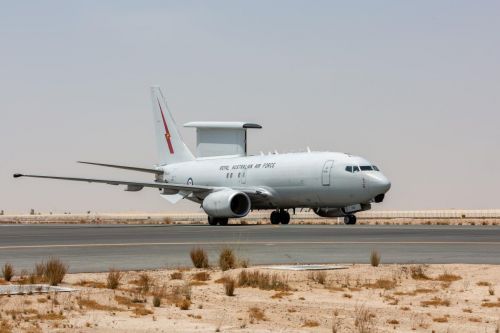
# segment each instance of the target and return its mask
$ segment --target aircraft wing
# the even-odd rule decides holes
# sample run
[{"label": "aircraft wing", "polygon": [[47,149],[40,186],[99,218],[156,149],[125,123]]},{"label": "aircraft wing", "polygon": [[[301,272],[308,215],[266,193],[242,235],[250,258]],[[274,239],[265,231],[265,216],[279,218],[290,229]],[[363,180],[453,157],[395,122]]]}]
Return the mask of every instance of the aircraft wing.
[{"label": "aircraft wing", "polygon": [[216,189],[216,187],[202,186],[196,186],[184,184],[178,184],[155,182],[136,182],[116,180],[95,179],[87,178],[63,177],[54,176],[32,175],[26,175],[17,173],[12,176],[15,178],[25,177],[49,179],[64,180],[85,182],[92,183],[100,183],[112,185],[126,185],[128,191],[138,191],[145,187],[155,188],[168,190],[175,191],[182,191],[194,193],[211,192]]},{"label": "aircraft wing", "polygon": [[[192,193],[199,194],[203,197],[211,192],[228,188],[226,187],[218,187],[170,183],[154,182],[137,182],[117,180],[98,179],[70,177],[51,176],[37,175],[32,175],[16,173],[12,176],[15,178],[25,177],[49,179],[64,180],[85,182],[92,183],[101,183],[111,185],[127,185],[126,191],[139,191],[145,187],[163,189],[166,193],[164,194],[174,194],[180,192],[184,193],[186,195]],[[254,196],[265,197],[271,195],[268,191],[264,189],[249,187],[251,188],[233,188],[233,189],[242,191],[252,197]]]}]

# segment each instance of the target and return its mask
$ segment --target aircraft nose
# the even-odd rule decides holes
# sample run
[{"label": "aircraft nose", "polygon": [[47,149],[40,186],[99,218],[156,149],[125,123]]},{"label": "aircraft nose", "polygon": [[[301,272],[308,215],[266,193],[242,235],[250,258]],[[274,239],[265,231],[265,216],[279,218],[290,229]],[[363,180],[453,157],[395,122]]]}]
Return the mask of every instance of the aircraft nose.
[{"label": "aircraft nose", "polygon": [[391,185],[391,183],[388,178],[384,175],[380,173],[379,173],[375,175],[370,175],[370,189],[372,189],[376,195],[380,194],[384,194],[390,189]]}]

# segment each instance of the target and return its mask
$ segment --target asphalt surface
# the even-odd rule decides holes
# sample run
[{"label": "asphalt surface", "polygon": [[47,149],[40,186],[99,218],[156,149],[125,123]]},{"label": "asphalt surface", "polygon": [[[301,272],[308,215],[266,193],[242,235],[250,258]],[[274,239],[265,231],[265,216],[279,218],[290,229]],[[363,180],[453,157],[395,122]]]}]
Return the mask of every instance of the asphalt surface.
[{"label": "asphalt surface", "polygon": [[226,245],[233,247],[239,256],[250,259],[251,264],[306,263],[368,263],[371,250],[376,250],[381,254],[383,263],[471,263],[500,264],[500,226],[409,226],[387,225],[382,226],[306,225],[275,226],[271,225],[232,225],[223,227],[202,225],[0,225],[0,266],[5,262],[12,262],[17,270],[32,269],[34,263],[55,255],[70,264],[70,272],[85,272],[106,271],[111,267],[122,269],[149,269],[190,265],[189,250],[195,246],[201,246],[208,251],[211,262],[215,264],[218,251]]}]

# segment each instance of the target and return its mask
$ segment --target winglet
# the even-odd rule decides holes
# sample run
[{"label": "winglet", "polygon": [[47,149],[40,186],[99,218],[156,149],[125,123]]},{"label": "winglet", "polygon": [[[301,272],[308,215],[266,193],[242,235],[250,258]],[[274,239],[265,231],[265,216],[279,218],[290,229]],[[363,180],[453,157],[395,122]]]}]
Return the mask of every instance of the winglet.
[{"label": "winglet", "polygon": [[25,175],[18,173],[17,173],[13,174],[14,179],[15,178],[18,178],[23,176]]}]

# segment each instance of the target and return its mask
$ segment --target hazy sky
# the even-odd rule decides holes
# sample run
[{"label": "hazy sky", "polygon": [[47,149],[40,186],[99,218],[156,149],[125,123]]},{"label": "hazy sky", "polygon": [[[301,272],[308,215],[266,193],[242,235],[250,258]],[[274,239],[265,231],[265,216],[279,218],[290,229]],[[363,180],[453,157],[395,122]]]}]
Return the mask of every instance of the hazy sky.
[{"label": "hazy sky", "polygon": [[[275,150],[286,151],[306,149],[341,151],[363,156],[377,164],[392,181],[392,187],[380,209],[499,208],[500,182],[500,2],[496,1],[431,1],[24,1],[2,1],[0,15],[0,208],[8,212],[28,212],[30,208],[45,211],[165,211],[197,209],[193,204],[172,205],[159,197],[155,189],[134,193],[124,192],[123,188],[106,185],[11,178],[13,171],[47,174],[150,180],[150,176],[75,164],[78,159],[149,167],[157,161],[148,86],[156,83],[162,87],[178,124],[196,120],[252,121],[263,125],[263,129],[249,133],[249,151],[254,152]],[[181,132],[189,146],[194,148],[195,130],[182,128]]]}]

